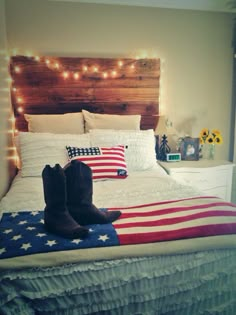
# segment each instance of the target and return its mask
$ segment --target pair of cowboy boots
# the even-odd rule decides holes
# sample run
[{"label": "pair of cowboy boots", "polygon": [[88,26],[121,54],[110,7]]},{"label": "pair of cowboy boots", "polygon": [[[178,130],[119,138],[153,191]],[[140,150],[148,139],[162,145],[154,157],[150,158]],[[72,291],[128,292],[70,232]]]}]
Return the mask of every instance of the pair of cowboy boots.
[{"label": "pair of cowboy boots", "polygon": [[92,200],[93,191],[92,174],[91,168],[84,163],[74,159],[63,168],[58,163],[53,167],[46,165],[42,173],[44,196],[46,206],[44,212],[44,220],[45,228],[50,232],[59,235],[63,237],[72,239],[77,238],[85,238],[89,232],[88,228],[82,225],[95,224],[104,224],[113,222],[120,216],[121,212],[119,211],[114,211],[110,212],[100,210],[93,205]]}]

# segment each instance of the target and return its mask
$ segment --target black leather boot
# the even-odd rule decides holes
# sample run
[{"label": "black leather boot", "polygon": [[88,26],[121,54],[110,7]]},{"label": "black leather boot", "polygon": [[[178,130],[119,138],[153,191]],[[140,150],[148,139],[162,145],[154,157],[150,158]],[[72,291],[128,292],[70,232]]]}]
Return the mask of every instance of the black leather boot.
[{"label": "black leather boot", "polygon": [[71,215],[78,223],[82,225],[93,224],[104,224],[112,222],[116,220],[121,215],[121,211],[103,211],[98,209],[92,202],[93,189],[92,176],[92,172],[90,167],[84,163],[78,160],[73,160],[65,166],[64,171],[66,176],[68,199],[68,208]]},{"label": "black leather boot", "polygon": [[44,223],[46,230],[52,233],[59,235],[63,237],[72,239],[77,238],[84,238],[88,233],[88,229],[80,226],[78,224],[70,215],[66,206],[66,178],[63,170],[59,164],[57,164],[53,167],[48,166],[50,165],[46,165],[42,173],[43,185],[44,193],[44,197],[46,205],[44,212]]}]

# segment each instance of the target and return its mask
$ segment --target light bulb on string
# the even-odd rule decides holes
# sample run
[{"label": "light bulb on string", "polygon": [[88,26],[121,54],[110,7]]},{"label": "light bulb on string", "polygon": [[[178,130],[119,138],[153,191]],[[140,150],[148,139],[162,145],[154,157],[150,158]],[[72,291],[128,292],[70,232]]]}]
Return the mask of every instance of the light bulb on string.
[{"label": "light bulb on string", "polygon": [[6,78],[6,81],[9,83],[13,83],[13,79],[11,77],[7,77],[9,78]]},{"label": "light bulb on string", "polygon": [[20,73],[21,72],[21,68],[19,66],[15,66],[14,70],[16,73]]},{"label": "light bulb on string", "polygon": [[20,114],[21,113],[25,110],[22,109],[24,108],[20,106],[20,107],[17,108],[17,110]]},{"label": "light bulb on string", "polygon": [[54,65],[55,70],[56,69],[59,69],[60,65],[59,67],[59,63],[56,62]]},{"label": "light bulb on string", "polygon": [[18,51],[18,50],[19,49],[16,48],[12,49],[12,55],[15,56],[17,55]]},{"label": "light bulb on string", "polygon": [[62,75],[63,75],[64,79],[67,79],[69,77],[69,73],[70,72],[64,71]]},{"label": "light bulb on string", "polygon": [[10,119],[9,117],[9,122],[10,120],[12,124],[14,124],[16,119],[15,118],[13,115]]},{"label": "light bulb on string", "polygon": [[94,66],[96,67],[93,67],[94,74],[95,73],[99,72],[98,71],[98,67]]},{"label": "light bulb on string", "polygon": [[88,67],[87,66],[83,66],[83,71],[86,72],[88,71]]},{"label": "light bulb on string", "polygon": [[24,100],[20,97],[17,97],[17,101],[18,103],[22,103],[23,101]]},{"label": "light bulb on string", "polygon": [[73,75],[73,76],[75,80],[79,79],[79,73],[75,72]]},{"label": "light bulb on string", "polygon": [[34,54],[30,51],[26,51],[26,53],[25,53],[27,57],[31,58],[33,55]]}]

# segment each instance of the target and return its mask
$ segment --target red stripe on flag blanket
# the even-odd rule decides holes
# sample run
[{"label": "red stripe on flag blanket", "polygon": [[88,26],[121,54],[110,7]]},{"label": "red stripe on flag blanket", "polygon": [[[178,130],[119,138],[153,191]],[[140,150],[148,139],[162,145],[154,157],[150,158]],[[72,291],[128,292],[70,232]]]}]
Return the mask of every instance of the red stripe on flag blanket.
[{"label": "red stripe on flag blanket", "polygon": [[170,231],[155,232],[151,233],[127,234],[119,235],[118,233],[118,237],[120,244],[124,245],[133,244],[146,243],[162,241],[169,241],[173,240],[182,239],[211,236],[215,235],[230,234],[236,234],[236,223],[229,224],[224,224],[210,225],[193,227]]},{"label": "red stripe on flag blanket", "polygon": [[[216,217],[223,216],[235,216],[236,218],[236,212],[230,211],[206,211],[208,212],[203,212],[190,215],[186,216],[178,217],[163,219],[151,220],[147,220],[139,222],[132,222],[120,224],[119,223],[115,224],[114,225],[116,229],[131,227],[150,226],[148,227],[155,226],[159,226],[170,225],[185,222],[202,218]],[[124,217],[120,217],[121,220]],[[152,219],[152,216],[148,218]]]},{"label": "red stripe on flag blanket", "polygon": [[[216,202],[218,203],[213,203],[203,204],[199,205],[191,206],[190,205],[186,206],[173,207],[162,209],[157,209],[146,212],[147,208],[143,206],[142,205],[143,211],[144,212],[138,211],[140,212],[123,212],[121,217],[119,218],[125,218],[141,216],[147,216],[161,215],[173,213],[178,212],[195,210],[200,209],[198,210],[205,209],[215,207],[215,209],[218,207],[230,206],[225,202]],[[116,208],[118,209],[122,211],[121,208]],[[109,210],[111,210],[110,207]]]}]

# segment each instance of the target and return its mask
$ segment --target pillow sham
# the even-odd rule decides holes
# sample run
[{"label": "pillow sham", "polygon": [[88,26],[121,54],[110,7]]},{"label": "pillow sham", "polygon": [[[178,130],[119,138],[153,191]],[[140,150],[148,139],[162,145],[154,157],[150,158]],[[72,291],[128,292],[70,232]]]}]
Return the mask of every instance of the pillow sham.
[{"label": "pillow sham", "polygon": [[85,110],[82,110],[85,122],[85,132],[89,132],[89,130],[94,129],[103,129],[134,130],[138,130],[140,129],[140,125],[141,115],[119,115],[103,114],[99,114],[91,113]]},{"label": "pillow sham", "polygon": [[68,163],[68,157],[66,147],[66,145],[75,146],[86,147],[90,146],[89,134],[78,135],[66,134],[36,133],[24,132],[20,132],[18,137],[19,137],[20,152],[21,162],[21,177],[34,176],[41,176],[43,168],[47,164],[53,166],[58,162],[62,167]]},{"label": "pillow sham", "polygon": [[107,147],[91,147],[87,148],[81,147],[77,147],[65,146],[68,152],[69,160],[77,159],[85,163],[91,168],[93,180],[116,179],[123,179],[127,177],[127,168],[125,160],[125,150],[124,146],[118,145],[119,146]]},{"label": "pillow sham", "polygon": [[84,134],[84,122],[82,113],[68,113],[64,114],[52,115],[51,114],[45,115],[37,115],[23,114],[28,124],[28,132],[35,132],[63,134]]},{"label": "pillow sham", "polygon": [[147,170],[156,167],[155,139],[154,132],[153,130],[138,130],[140,131],[132,130],[95,130],[90,130],[90,140],[92,146],[113,146],[119,144],[121,144],[128,147],[125,151],[125,157],[127,165],[128,171],[138,171]]}]

